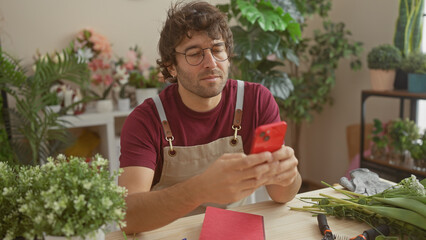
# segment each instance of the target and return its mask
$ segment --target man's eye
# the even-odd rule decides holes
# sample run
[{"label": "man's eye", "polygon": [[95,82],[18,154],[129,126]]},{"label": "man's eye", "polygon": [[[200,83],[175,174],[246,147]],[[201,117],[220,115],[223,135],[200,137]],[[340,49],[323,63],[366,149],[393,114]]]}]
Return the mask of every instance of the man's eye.
[{"label": "man's eye", "polygon": [[200,56],[202,54],[201,50],[190,50],[192,51],[187,51],[186,54],[187,56],[192,57]]},{"label": "man's eye", "polygon": [[212,51],[216,53],[220,53],[225,51],[225,47],[223,46],[216,46],[218,47],[214,47],[213,46]]}]

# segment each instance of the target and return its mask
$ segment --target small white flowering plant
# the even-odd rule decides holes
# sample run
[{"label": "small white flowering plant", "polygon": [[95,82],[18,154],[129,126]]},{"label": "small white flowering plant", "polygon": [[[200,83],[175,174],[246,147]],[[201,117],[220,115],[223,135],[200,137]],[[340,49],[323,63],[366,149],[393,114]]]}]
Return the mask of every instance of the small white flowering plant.
[{"label": "small white flowering plant", "polygon": [[[90,236],[107,224],[116,223],[121,227],[125,226],[123,221],[125,216],[125,200],[126,190],[116,184],[115,179],[122,171],[111,173],[108,169],[108,161],[97,154],[88,164],[84,158],[74,157],[65,157],[65,155],[59,155],[55,158],[49,157],[45,165],[28,168],[18,173],[31,176],[24,176],[32,180],[22,187],[18,185],[21,189],[15,199],[17,205],[14,209],[15,214],[24,219],[30,221],[24,227],[19,229],[20,236],[30,239],[44,235],[69,237],[78,236],[84,238]],[[8,234],[2,233],[6,236],[16,237],[17,232]],[[10,192],[10,188],[3,188],[3,192]],[[22,226],[17,220],[16,225]]]},{"label": "small white flowering plant", "polygon": [[26,239],[34,238],[35,233],[33,229],[33,223],[32,219],[20,212],[20,201],[22,201],[24,195],[32,190],[32,183],[38,180],[40,176],[39,166],[34,167],[24,166],[11,166],[4,162],[0,162],[0,235],[0,239],[14,239],[18,237],[23,237]]}]

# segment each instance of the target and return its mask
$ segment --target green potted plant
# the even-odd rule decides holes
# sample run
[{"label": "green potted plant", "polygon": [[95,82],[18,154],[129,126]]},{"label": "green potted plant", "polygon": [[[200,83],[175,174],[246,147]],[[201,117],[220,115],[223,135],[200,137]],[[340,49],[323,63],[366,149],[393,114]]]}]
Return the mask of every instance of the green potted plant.
[{"label": "green potted plant", "polygon": [[389,44],[382,44],[371,49],[367,57],[368,67],[370,70],[370,79],[373,90],[384,91],[391,90],[394,88],[394,84],[396,72],[396,69],[400,66],[402,58],[400,50],[394,46]]},{"label": "green potted plant", "polygon": [[387,151],[388,143],[389,141],[382,123],[379,119],[374,119],[373,130],[371,133],[371,139],[374,145],[372,146],[371,153],[371,157],[374,159],[382,160],[386,160],[388,156],[387,155]]},{"label": "green potted plant", "polygon": [[403,59],[401,65],[401,69],[407,73],[408,73],[408,92],[414,92],[419,93],[426,92],[426,54],[418,52],[413,52],[415,53],[411,53]]},{"label": "green potted plant", "polygon": [[51,236],[62,237],[66,239],[73,237],[89,239],[100,235],[102,240],[104,227],[114,222],[122,226],[125,214],[125,203],[124,198],[126,194],[125,188],[117,186],[115,179],[120,172],[109,173],[107,160],[97,154],[88,164],[85,158],[59,156],[55,158],[49,157],[46,164],[39,166],[24,166],[13,168],[4,163],[0,163],[0,184],[3,193],[0,197],[0,209],[1,213],[0,220],[0,236],[9,239],[20,236],[29,239],[39,238],[50,239]]},{"label": "green potted plant", "polygon": [[292,83],[287,74],[278,67],[284,66],[283,61],[287,59],[297,62],[298,60],[290,46],[298,42],[301,35],[300,24],[295,20],[296,16],[290,14],[286,6],[290,5],[295,6],[291,2],[286,4],[279,1],[260,1],[230,0],[230,3],[216,5],[220,10],[228,15],[229,22],[235,25],[230,27],[233,34],[234,46],[234,53],[232,57],[233,65],[231,72],[232,78],[253,82],[259,82],[268,88],[275,97],[282,99],[287,98],[293,89]]},{"label": "green potted plant", "polygon": [[387,127],[387,131],[389,139],[390,149],[390,159],[391,163],[398,165],[399,164],[405,164],[406,160],[410,159],[411,156],[409,154],[412,148],[414,143],[418,140],[420,136],[419,129],[415,122],[408,119],[401,120],[403,119],[398,119],[390,122]]},{"label": "green potted plant", "polygon": [[410,152],[411,152],[411,157],[413,158],[414,162],[414,169],[421,171],[425,171],[426,169],[426,130],[425,130],[421,138],[414,143]]},{"label": "green potted plant", "polygon": [[[414,52],[418,52],[420,49],[422,36],[423,26],[423,18],[424,0],[399,0],[398,17],[396,23],[395,31],[394,35],[393,44],[401,51],[403,58]],[[399,67],[396,72],[396,77],[394,85],[395,89],[407,89],[408,81],[407,73]]]},{"label": "green potted plant", "polygon": [[[50,101],[49,93],[51,86],[58,83],[58,79],[70,82],[80,87],[83,93],[88,90],[89,80],[89,73],[87,64],[79,61],[72,52],[68,49],[63,50],[61,54],[57,53],[58,61],[54,61],[49,55],[43,61],[37,61],[34,74],[28,77],[25,70],[18,61],[12,58],[0,48],[0,62],[2,67],[0,69],[0,89],[8,93],[14,100],[16,104],[14,108],[9,108],[10,120],[12,132],[12,148],[19,163],[36,165],[41,163],[43,159],[58,152],[59,143],[64,143],[69,140],[67,137],[66,122],[59,120],[59,114],[48,110],[46,108]],[[80,101],[73,104],[84,103],[88,99],[84,98]],[[74,107],[71,104],[68,108]]]}]

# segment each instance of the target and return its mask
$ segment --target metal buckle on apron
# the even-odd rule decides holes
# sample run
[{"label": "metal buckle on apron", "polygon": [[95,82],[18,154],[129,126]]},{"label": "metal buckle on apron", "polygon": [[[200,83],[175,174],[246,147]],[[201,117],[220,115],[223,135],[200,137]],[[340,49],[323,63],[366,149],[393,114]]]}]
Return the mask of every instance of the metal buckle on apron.
[{"label": "metal buckle on apron", "polygon": [[170,151],[169,149],[168,154],[172,157],[176,155],[176,152],[173,148],[172,142],[174,139],[174,138],[172,135],[171,137],[167,137],[165,138],[169,143],[170,147]]},{"label": "metal buckle on apron", "polygon": [[239,129],[240,131],[241,127],[242,126],[234,126],[233,124],[232,128],[235,132],[234,133],[234,137],[230,142],[231,145],[234,146],[238,143],[237,133]]}]

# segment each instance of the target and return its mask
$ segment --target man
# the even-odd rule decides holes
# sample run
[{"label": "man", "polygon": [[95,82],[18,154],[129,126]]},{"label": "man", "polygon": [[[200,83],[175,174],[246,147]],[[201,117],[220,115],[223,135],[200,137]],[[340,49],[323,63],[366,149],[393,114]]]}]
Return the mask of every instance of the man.
[{"label": "man", "polygon": [[226,17],[216,7],[204,2],[184,3],[177,4],[170,9],[160,37],[159,48],[161,59],[157,61],[161,68],[165,79],[175,83],[163,90],[157,98],[147,100],[136,108],[127,118],[122,130],[120,166],[125,170],[119,178],[119,184],[128,188],[126,220],[128,226],[122,229],[127,233],[133,233],[151,230],[165,225],[185,215],[203,212],[206,205],[226,207],[230,204],[237,205],[243,203],[245,198],[261,186],[266,186],[269,196],[276,202],[284,203],[294,198],[301,185],[301,178],[297,169],[298,162],[292,149],[285,146],[273,153],[267,152],[249,155],[252,138],[256,127],[265,124],[280,121],[278,106],[269,91],[260,84],[231,80],[227,80],[233,43],[232,34],[227,24]]}]

